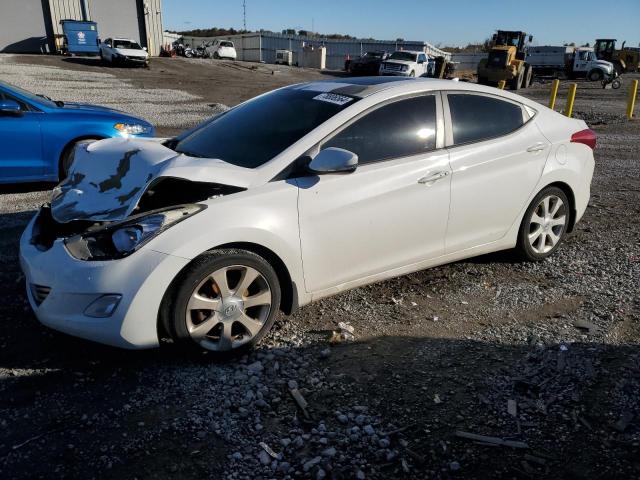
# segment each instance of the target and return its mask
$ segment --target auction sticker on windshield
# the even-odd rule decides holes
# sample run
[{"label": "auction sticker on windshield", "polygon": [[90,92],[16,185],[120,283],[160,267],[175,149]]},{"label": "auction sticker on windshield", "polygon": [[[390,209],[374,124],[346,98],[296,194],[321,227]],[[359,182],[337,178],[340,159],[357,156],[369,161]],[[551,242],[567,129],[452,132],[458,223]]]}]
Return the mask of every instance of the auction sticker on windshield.
[{"label": "auction sticker on windshield", "polygon": [[353,100],[353,98],[346,96],[337,94],[329,93],[323,93],[313,97],[313,99],[327,102],[339,105],[341,106],[346,104]]}]

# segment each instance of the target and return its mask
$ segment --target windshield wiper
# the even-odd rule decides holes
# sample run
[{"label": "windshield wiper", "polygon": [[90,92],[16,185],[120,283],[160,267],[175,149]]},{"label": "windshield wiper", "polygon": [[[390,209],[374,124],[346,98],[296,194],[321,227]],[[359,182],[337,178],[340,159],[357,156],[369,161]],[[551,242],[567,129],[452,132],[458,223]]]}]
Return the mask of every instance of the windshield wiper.
[{"label": "windshield wiper", "polygon": [[37,94],[37,96],[45,99],[50,101],[54,101],[51,98],[43,94]]}]

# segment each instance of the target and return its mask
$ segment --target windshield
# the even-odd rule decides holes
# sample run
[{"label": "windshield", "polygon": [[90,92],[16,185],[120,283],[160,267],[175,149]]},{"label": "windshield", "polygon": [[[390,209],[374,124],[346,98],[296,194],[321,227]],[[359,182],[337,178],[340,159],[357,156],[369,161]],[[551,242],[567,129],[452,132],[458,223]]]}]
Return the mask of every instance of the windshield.
[{"label": "windshield", "polygon": [[397,51],[392,54],[389,58],[395,60],[412,61],[416,61],[416,54],[411,53],[402,51]]},{"label": "windshield", "polygon": [[383,52],[367,52],[362,56],[365,57],[370,58],[374,58],[379,59],[377,58],[382,58],[384,54]]},{"label": "windshield", "polygon": [[226,41],[221,41],[220,44],[221,47],[232,47],[234,46],[232,42]]},{"label": "windshield", "polygon": [[353,104],[357,99],[343,95],[288,88],[275,91],[256,98],[223,114],[193,131],[176,145],[175,150],[190,156],[219,159],[231,164],[248,168],[256,168],[272,159],[305,135],[348,106]]},{"label": "windshield", "polygon": [[47,97],[42,95],[37,95],[33,93],[10,84],[0,81],[0,89],[5,90],[10,94],[14,92],[28,100],[35,102],[48,107],[57,107],[58,105],[54,101]]},{"label": "windshield", "polygon": [[131,49],[135,49],[140,50],[142,49],[140,45],[136,42],[135,41],[123,40],[114,40],[113,43],[113,48]]}]

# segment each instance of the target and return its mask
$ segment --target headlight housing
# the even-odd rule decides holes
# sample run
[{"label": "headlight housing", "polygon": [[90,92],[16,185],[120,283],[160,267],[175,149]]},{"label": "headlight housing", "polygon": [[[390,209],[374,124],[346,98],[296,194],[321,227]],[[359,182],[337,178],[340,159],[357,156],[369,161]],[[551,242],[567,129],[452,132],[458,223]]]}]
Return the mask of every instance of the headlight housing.
[{"label": "headlight housing", "polygon": [[65,240],[65,246],[72,256],[80,260],[113,260],[123,258],[133,253],[153,238],[165,230],[187,218],[205,209],[206,205],[196,204],[188,204],[147,212],[116,223],[110,223],[79,235],[76,235]]},{"label": "headlight housing", "polygon": [[130,124],[128,123],[116,123],[113,127],[121,133],[129,135],[135,135],[151,133],[152,129],[151,126],[143,124],[135,123]]},{"label": "headlight housing", "polygon": [[407,71],[409,69],[408,65],[402,65],[401,68],[402,71]]}]

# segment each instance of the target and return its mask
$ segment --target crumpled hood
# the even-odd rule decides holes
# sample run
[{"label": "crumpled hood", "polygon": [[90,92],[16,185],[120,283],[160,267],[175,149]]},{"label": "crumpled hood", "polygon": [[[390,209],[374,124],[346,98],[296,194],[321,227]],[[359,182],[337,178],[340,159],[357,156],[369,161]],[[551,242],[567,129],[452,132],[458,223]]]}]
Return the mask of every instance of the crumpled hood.
[{"label": "crumpled hood", "polygon": [[51,204],[51,214],[57,222],[64,223],[76,220],[107,221],[123,220],[130,215],[149,186],[161,177],[171,177],[200,182],[208,182],[243,188],[247,188],[256,176],[255,170],[235,166],[217,159],[195,158],[180,154],[152,140],[117,138],[112,138],[85,145],[81,144],[75,151],[75,157],[67,178],[54,189]]}]

